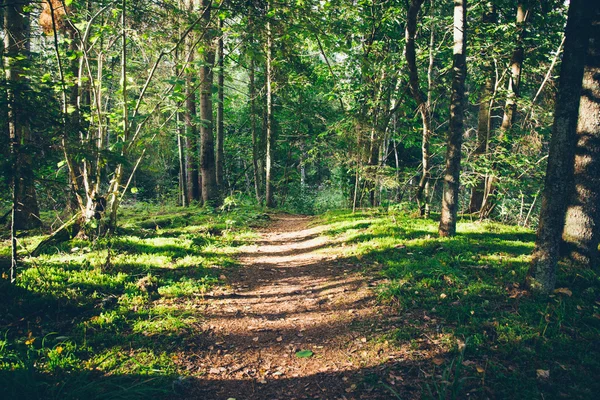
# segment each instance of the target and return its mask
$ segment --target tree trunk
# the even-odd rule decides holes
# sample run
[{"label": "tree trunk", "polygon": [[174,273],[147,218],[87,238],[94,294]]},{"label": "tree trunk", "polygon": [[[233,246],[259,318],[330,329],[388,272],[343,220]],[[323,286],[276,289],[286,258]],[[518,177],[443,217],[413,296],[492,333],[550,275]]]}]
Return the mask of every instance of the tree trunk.
[{"label": "tree trunk", "polygon": [[520,95],[520,85],[524,55],[523,39],[525,30],[524,27],[530,15],[530,10],[524,7],[523,3],[519,2],[517,6],[517,10],[516,25],[519,30],[516,47],[512,54],[508,87],[508,96],[506,101],[504,114],[501,129],[501,135],[511,129],[514,122],[516,111],[516,102]]},{"label": "tree trunk", "polygon": [[200,116],[202,121],[200,131],[201,144],[200,157],[200,161],[202,193],[202,198],[205,205],[217,206],[219,202],[219,197],[216,178],[215,147],[214,139],[213,124],[212,90],[213,82],[213,71],[215,55],[211,23],[211,0],[202,0],[202,17],[206,31],[204,41],[203,64],[200,69],[201,88],[200,101]]},{"label": "tree trunk", "polygon": [[439,234],[443,237],[455,235],[459,201],[460,171],[462,139],[464,128],[465,94],[465,83],[467,71],[466,64],[466,18],[467,0],[455,0],[454,11],[454,27],[453,70],[451,94],[450,117],[446,159],[446,167],[444,179],[444,185],[441,216],[439,228]]},{"label": "tree trunk", "polygon": [[534,291],[548,293],[554,288],[556,277],[556,268],[559,255],[559,247],[564,226],[567,204],[573,183],[575,148],[577,140],[577,124],[586,50],[591,28],[590,10],[597,0],[572,0],[570,4],[565,35],[565,44],[559,82],[559,87],[555,107],[555,113],[544,188],[536,244],[528,278],[528,285]]},{"label": "tree trunk", "polygon": [[[273,127],[273,104],[272,81],[273,77],[272,56],[272,34],[270,21],[268,21],[266,25],[267,34],[266,55],[266,104],[267,108],[266,123],[266,173],[265,184],[266,188],[265,201],[267,207],[274,207],[275,205],[272,181],[272,171],[274,152],[274,143],[275,145]],[[270,8],[270,2],[267,7]]]},{"label": "tree trunk", "polygon": [[[493,66],[491,61],[484,62],[483,71],[487,77],[484,86],[481,91],[478,117],[477,138],[477,146],[473,154],[474,157],[481,157],[488,152],[488,147],[490,130],[491,112],[493,101],[494,90],[496,81]],[[469,213],[476,213],[480,211],[484,203],[486,184],[487,180],[485,176],[480,176],[476,178],[476,183],[471,192],[469,208]],[[482,21],[485,24],[497,23],[497,13],[493,4],[488,3],[487,9],[483,16]],[[481,54],[487,59],[492,55]]]},{"label": "tree trunk", "polygon": [[261,200],[261,183],[262,171],[259,166],[260,152],[260,137],[257,129],[256,110],[255,70],[254,57],[251,54],[250,58],[249,85],[250,109],[251,128],[252,136],[252,156],[254,179],[254,185],[256,201],[260,204]]},{"label": "tree trunk", "polygon": [[224,52],[223,29],[223,20],[219,18],[218,58],[218,77],[217,81],[218,89],[217,120],[217,130],[216,134],[217,138],[216,165],[216,175],[217,185],[220,191],[224,193],[224,121]]},{"label": "tree trunk", "polygon": [[[187,199],[187,204],[191,204],[194,201],[200,201],[199,170],[199,166],[198,157],[199,153],[198,144],[198,132],[196,124],[197,111],[196,108],[196,97],[193,68],[188,67],[186,74],[185,111],[184,115],[185,129],[185,152]],[[186,38],[186,45],[189,64],[193,65],[195,52],[194,45],[195,40],[192,34]],[[194,0],[188,0],[188,11],[192,11],[194,7]]]},{"label": "tree trunk", "polygon": [[430,109],[428,100],[424,95],[420,87],[416,59],[415,37],[416,35],[418,14],[425,0],[413,0],[410,5],[407,17],[407,21],[405,34],[406,40],[406,48],[405,52],[409,73],[409,84],[411,92],[419,110],[422,120],[422,172],[417,189],[416,197],[421,216],[425,216],[428,212],[427,196],[426,189],[428,185],[430,170],[430,158],[431,120]]},{"label": "tree trunk", "polygon": [[27,148],[33,144],[27,114],[32,111],[27,109],[26,94],[28,90],[28,81],[25,70],[29,60],[29,14],[23,10],[29,7],[29,1],[18,3],[4,1],[4,35],[5,61],[5,72],[7,88],[7,100],[8,108],[7,112],[9,140],[11,144],[11,151],[14,162],[13,175],[13,185],[16,207],[13,214],[14,218],[14,230],[25,230],[40,227],[39,210],[34,184],[34,176],[32,168],[32,150]]},{"label": "tree trunk", "polygon": [[[598,248],[600,237],[600,17],[599,13],[600,7],[596,6],[595,14],[591,23],[592,29],[585,63],[577,129],[577,140],[574,163],[574,186],[571,191],[570,201],[567,207],[565,224],[562,237],[563,241],[563,254],[569,257],[574,261],[588,267],[600,267]],[[592,9],[587,11],[593,13]]]}]

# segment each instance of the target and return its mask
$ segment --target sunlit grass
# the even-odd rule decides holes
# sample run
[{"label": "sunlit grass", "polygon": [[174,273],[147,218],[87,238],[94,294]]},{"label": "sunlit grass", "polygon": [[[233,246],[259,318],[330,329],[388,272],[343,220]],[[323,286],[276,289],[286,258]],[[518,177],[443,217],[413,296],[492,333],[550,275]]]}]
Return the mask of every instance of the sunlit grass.
[{"label": "sunlit grass", "polygon": [[[91,398],[140,398],[173,391],[173,386],[164,380],[177,379],[178,369],[174,360],[186,349],[185,335],[202,319],[201,313],[187,310],[184,301],[200,296],[221,282],[219,277],[235,266],[235,247],[252,239],[256,235],[247,227],[264,219],[258,210],[240,207],[229,213],[217,213],[201,208],[173,208],[139,205],[123,210],[118,235],[91,240],[76,239],[45,249],[39,257],[29,257],[30,253],[44,236],[39,234],[20,238],[21,265],[15,285],[3,284],[0,319],[0,380],[10,398],[82,398],[82,393]],[[8,257],[10,242],[0,242],[0,256]]]},{"label": "sunlit grass", "polygon": [[[477,398],[492,395],[498,398],[537,398],[544,396],[572,398],[592,398],[600,389],[596,376],[600,373],[600,316],[599,309],[600,281],[598,274],[591,270],[582,271],[572,266],[560,265],[557,287],[567,288],[568,292],[552,294],[549,298],[535,298],[523,289],[536,236],[531,230],[489,222],[463,220],[458,225],[456,238],[442,239],[437,237],[437,220],[410,217],[401,212],[368,210],[354,214],[340,211],[324,215],[320,221],[328,226],[326,232],[339,243],[345,256],[364,266],[366,275],[379,274],[381,282],[377,289],[380,301],[395,306],[403,322],[390,337],[399,344],[406,344],[417,360],[429,336],[455,345],[445,347],[449,353],[445,364],[429,366],[432,381],[424,391],[428,397],[446,398],[444,379],[453,379],[456,372],[466,381],[459,398],[469,393]],[[551,379],[538,379],[536,370],[549,370]],[[459,356],[468,361],[459,371],[455,368]],[[460,344],[469,341],[464,355],[459,350]]]}]

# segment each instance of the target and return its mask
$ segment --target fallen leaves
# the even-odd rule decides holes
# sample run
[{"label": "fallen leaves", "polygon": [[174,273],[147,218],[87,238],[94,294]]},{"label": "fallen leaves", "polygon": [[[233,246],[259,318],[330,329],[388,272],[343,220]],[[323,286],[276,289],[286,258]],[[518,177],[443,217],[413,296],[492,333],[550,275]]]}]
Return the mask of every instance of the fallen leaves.
[{"label": "fallen leaves", "polygon": [[445,361],[444,359],[439,357],[434,357],[436,358],[433,358],[432,362],[436,365],[438,366],[442,365]]},{"label": "fallen leaves", "polygon": [[536,375],[538,379],[549,379],[550,375],[550,371],[548,370],[537,369],[536,371]]},{"label": "fallen leaves", "polygon": [[567,288],[558,288],[554,290],[554,293],[558,294],[562,294],[566,295],[570,297],[572,296],[572,291]]}]

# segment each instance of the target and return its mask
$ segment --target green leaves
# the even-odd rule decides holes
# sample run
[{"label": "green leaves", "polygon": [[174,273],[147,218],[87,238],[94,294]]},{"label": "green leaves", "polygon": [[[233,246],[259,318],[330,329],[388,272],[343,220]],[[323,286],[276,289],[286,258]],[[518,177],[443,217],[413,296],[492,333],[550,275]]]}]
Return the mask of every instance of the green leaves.
[{"label": "green leaves", "polygon": [[295,353],[295,354],[297,358],[309,358],[313,356],[315,354],[310,350],[302,350]]}]

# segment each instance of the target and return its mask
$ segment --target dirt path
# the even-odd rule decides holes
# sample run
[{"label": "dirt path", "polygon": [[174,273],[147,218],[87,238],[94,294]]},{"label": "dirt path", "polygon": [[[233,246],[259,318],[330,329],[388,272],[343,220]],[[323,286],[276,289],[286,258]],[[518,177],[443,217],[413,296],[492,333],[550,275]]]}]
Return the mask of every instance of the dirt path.
[{"label": "dirt path", "polygon": [[[308,227],[312,219],[302,216],[277,215],[255,243],[244,247],[240,256],[241,268],[229,277],[232,286],[226,290],[209,294],[204,301],[202,334],[198,336],[186,361],[197,377],[188,393],[191,399],[271,399],[387,399],[395,397],[381,383],[394,384],[393,365],[399,357],[381,337],[389,323],[388,310],[376,304],[371,282],[360,271],[361,267],[338,258],[339,245],[322,235],[324,227]],[[314,354],[309,358],[298,358],[295,353],[300,350],[311,350]]]}]

